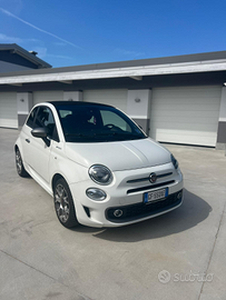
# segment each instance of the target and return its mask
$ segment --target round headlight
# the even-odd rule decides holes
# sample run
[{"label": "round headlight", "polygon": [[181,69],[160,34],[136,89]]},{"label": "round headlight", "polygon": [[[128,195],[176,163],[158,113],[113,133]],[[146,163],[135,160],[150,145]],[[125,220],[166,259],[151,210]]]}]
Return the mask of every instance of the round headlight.
[{"label": "round headlight", "polygon": [[179,164],[175,157],[171,154],[171,160],[176,170],[177,169],[178,169]]},{"label": "round headlight", "polygon": [[106,167],[102,165],[94,165],[90,167],[89,171],[89,175],[91,179],[95,182],[99,184],[106,185],[110,184],[112,180],[112,174],[110,170]]}]

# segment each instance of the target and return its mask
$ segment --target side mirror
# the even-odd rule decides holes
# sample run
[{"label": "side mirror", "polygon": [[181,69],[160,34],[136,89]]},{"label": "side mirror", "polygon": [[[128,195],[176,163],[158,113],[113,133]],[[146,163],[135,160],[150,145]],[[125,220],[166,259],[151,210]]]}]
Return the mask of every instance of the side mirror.
[{"label": "side mirror", "polygon": [[50,145],[50,140],[46,137],[48,136],[48,132],[47,132],[46,128],[40,127],[33,129],[31,132],[32,135],[37,138],[41,138],[43,140],[47,147],[51,146]]},{"label": "side mirror", "polygon": [[47,132],[45,128],[41,127],[37,128],[36,128],[31,131],[31,133],[34,137],[39,138],[46,138],[47,136]]}]

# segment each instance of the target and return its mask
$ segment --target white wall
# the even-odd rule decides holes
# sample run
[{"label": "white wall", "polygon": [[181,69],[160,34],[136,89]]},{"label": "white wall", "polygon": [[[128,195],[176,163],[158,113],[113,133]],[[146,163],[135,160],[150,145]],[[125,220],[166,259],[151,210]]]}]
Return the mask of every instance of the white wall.
[{"label": "white wall", "polygon": [[33,103],[34,105],[41,102],[50,101],[62,101],[64,98],[64,92],[62,91],[56,91],[52,90],[54,91],[37,91],[33,93]]},{"label": "white wall", "polygon": [[83,97],[84,101],[89,102],[94,102],[98,103],[109,104],[118,108],[126,112],[127,108],[127,89],[110,89],[108,90],[87,90],[83,91]]}]

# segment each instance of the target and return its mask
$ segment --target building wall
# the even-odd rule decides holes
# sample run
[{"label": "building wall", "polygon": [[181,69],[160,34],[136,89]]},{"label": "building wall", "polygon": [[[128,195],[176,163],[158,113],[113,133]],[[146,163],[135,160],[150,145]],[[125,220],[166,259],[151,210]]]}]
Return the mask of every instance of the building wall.
[{"label": "building wall", "polygon": [[23,85],[23,92],[19,92],[21,87],[8,87],[8,89],[18,89],[18,92],[0,92],[0,126],[14,128],[21,127],[31,107],[38,103],[47,101],[68,100],[78,100],[110,104],[119,108],[131,116],[150,136],[158,141],[187,144],[213,146],[226,144],[226,88],[219,85],[189,86],[166,87],[149,89],[119,89],[115,88],[105,89],[86,89],[82,91],[73,90],[71,85],[64,85],[64,89],[59,89],[62,84],[59,83],[56,90],[42,90],[40,85],[35,86],[40,90],[34,90],[26,93]]},{"label": "building wall", "polygon": [[63,90],[55,90],[57,91],[52,90],[50,91],[37,91],[33,92],[33,103],[34,105],[41,102],[52,101],[62,101],[64,97],[64,94]]},{"label": "building wall", "polygon": [[226,88],[225,85],[222,89],[221,97],[221,101],[219,117],[218,129],[217,140],[217,147],[220,149],[226,149]]},{"label": "building wall", "polygon": [[35,64],[23,57],[15,53],[13,53],[10,51],[0,51],[0,73],[6,72],[10,72],[20,70],[32,69],[36,69],[38,68],[37,64]]},{"label": "building wall", "polygon": [[20,71],[29,70],[30,68],[28,67],[15,64],[8,62],[0,61],[0,73],[11,72],[16,71]]},{"label": "building wall", "polygon": [[83,93],[83,100],[87,102],[91,102],[102,103],[112,105],[124,111],[125,113],[127,110],[127,89],[105,89],[101,90],[84,90]]}]

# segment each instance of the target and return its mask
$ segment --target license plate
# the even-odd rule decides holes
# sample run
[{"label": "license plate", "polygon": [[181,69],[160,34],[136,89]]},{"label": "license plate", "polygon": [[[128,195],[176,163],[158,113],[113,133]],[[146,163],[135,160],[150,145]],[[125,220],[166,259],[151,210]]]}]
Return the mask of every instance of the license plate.
[{"label": "license plate", "polygon": [[158,190],[150,192],[144,194],[144,203],[152,202],[154,201],[161,200],[167,197],[168,195],[168,188],[166,188],[164,189]]}]

